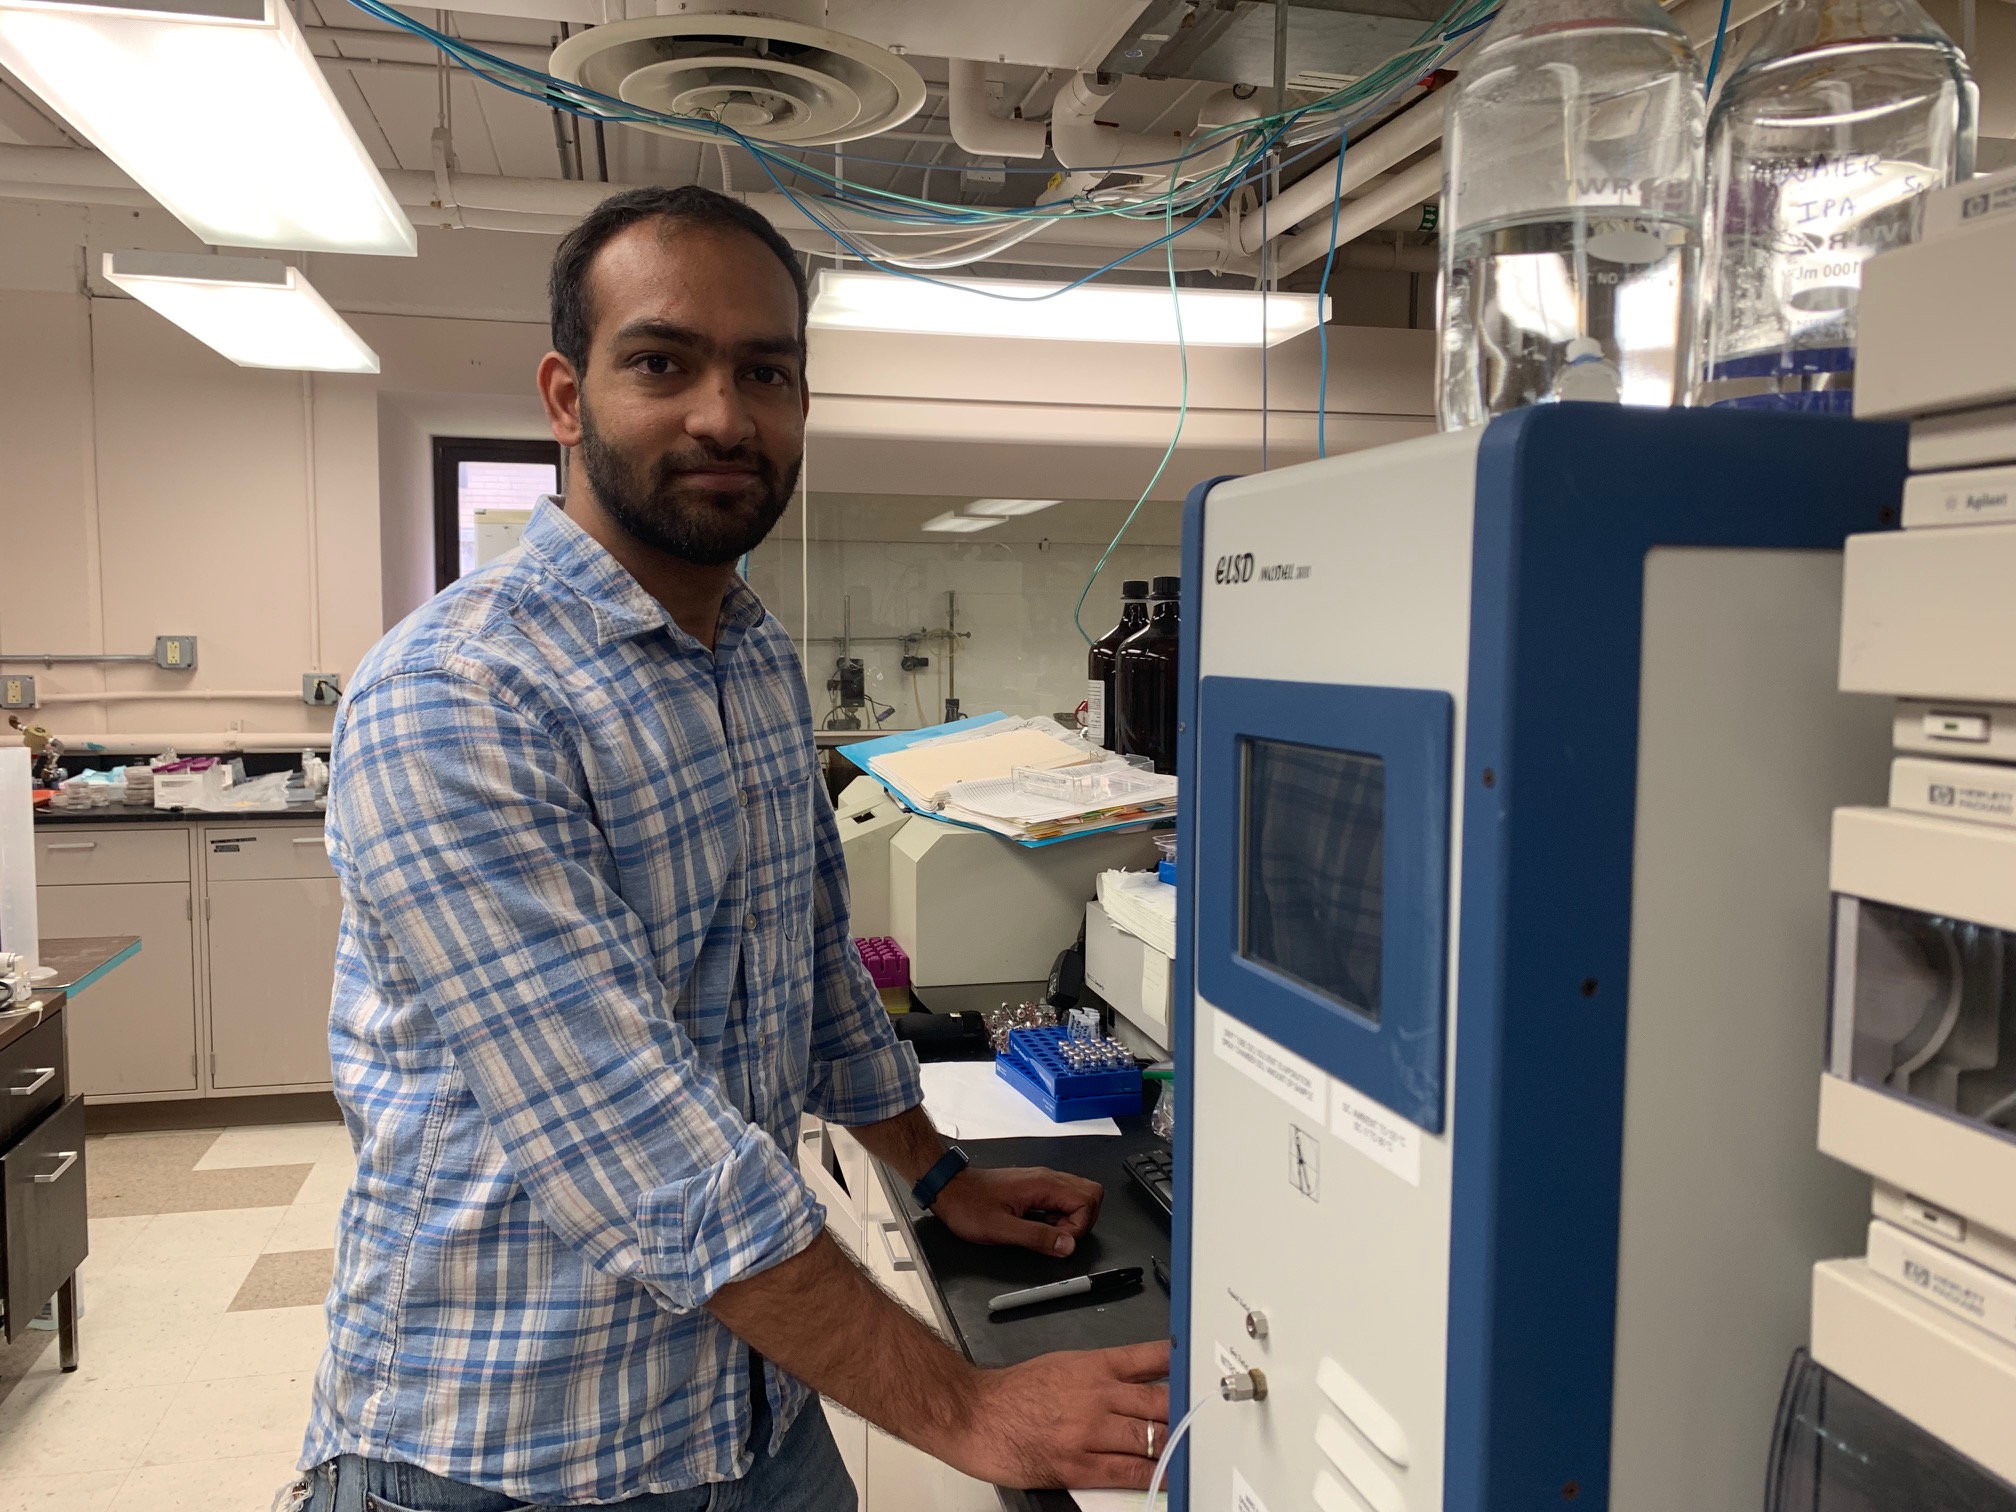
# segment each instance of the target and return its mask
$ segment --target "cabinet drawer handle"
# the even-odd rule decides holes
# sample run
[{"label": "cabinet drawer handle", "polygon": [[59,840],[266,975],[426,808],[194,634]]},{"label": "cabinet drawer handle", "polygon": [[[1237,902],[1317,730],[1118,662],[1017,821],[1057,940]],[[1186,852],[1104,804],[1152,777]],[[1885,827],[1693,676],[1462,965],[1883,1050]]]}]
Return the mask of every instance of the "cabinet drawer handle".
[{"label": "cabinet drawer handle", "polygon": [[32,1181],[37,1184],[54,1184],[69,1171],[79,1158],[79,1151],[58,1152],[62,1157],[55,1171],[33,1175]]},{"label": "cabinet drawer handle", "polygon": [[893,1270],[901,1272],[917,1270],[916,1259],[907,1252],[899,1255],[891,1236],[900,1226],[895,1220],[880,1220],[877,1225],[885,1252]]},{"label": "cabinet drawer handle", "polygon": [[291,840],[292,845],[314,845],[319,847],[325,845],[324,838],[319,837],[296,837]]},{"label": "cabinet drawer handle", "polygon": [[45,848],[46,852],[51,853],[62,851],[86,851],[95,850],[97,842],[85,841],[84,842],[48,843]]},{"label": "cabinet drawer handle", "polygon": [[40,1072],[28,1084],[9,1087],[10,1096],[23,1097],[31,1096],[51,1081],[56,1074],[56,1067],[36,1068]]}]

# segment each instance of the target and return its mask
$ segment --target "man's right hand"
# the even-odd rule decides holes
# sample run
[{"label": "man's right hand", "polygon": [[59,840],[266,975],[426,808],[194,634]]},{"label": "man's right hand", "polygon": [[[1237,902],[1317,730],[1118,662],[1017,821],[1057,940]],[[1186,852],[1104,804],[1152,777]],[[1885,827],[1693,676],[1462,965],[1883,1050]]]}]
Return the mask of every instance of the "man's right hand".
[{"label": "man's right hand", "polygon": [[1149,1442],[1159,1456],[1168,1439],[1168,1395],[1169,1343],[1161,1341],[1104,1350],[1047,1354],[1011,1367],[980,1372],[971,1410],[944,1443],[921,1446],[964,1473],[993,1484],[1017,1488],[1118,1488],[1146,1490],[1155,1464]]}]

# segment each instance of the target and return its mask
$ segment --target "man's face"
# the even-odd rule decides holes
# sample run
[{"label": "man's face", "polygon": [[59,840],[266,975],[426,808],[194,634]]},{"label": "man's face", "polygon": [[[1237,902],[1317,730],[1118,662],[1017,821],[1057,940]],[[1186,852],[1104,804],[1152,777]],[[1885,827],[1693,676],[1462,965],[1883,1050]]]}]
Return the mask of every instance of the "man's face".
[{"label": "man's face", "polygon": [[732,563],[764,539],[785,511],[802,464],[806,394],[795,285],[770,249],[746,232],[656,220],[628,227],[599,251],[588,272],[593,329],[587,371],[579,375],[580,460],[598,501],[619,526],[642,543],[699,566]]}]

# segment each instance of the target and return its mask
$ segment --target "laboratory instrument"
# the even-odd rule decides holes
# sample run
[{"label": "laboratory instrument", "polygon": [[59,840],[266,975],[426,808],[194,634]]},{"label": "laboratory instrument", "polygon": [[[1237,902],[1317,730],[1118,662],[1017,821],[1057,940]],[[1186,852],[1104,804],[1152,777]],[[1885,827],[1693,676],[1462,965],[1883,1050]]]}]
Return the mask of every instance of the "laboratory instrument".
[{"label": "laboratory instrument", "polygon": [[1758,22],[1758,33],[1719,91],[1709,122],[1701,347],[1693,403],[1851,413],[1862,269],[1868,258],[1912,240],[1917,195],[1972,174],[1977,93],[1959,51],[1915,0],[1788,0]]},{"label": "laboratory instrument", "polygon": [[1181,578],[1170,576],[1154,578],[1147,623],[1123,641],[1115,654],[1114,693],[1117,712],[1116,751],[1121,755],[1147,757],[1158,774],[1175,775],[1176,766]]},{"label": "laboratory instrument", "polygon": [[1806,1338],[1810,1265],[1854,1248],[1868,1211],[1857,1181],[1814,1149],[1815,1051],[1825,1032],[1827,921],[1820,903],[1832,809],[1883,793],[1890,712],[1836,688],[1843,541],[1893,514],[1906,467],[1904,429],[1834,417],[1542,404],[1476,427],[1197,488],[1187,508],[1181,919],[1176,1018],[1175,1402],[1193,1402],[1224,1374],[1261,1369],[1268,1398],[1198,1419],[1177,1505],[1466,1512],[1549,1505],[1673,1512],[1756,1505],[1785,1364]]},{"label": "laboratory instrument", "polygon": [[1078,1296],[1101,1296],[1138,1286],[1144,1277],[1141,1267],[1124,1267],[1095,1272],[1087,1275],[998,1295],[988,1301],[990,1314]]},{"label": "laboratory instrument", "polygon": [[1114,705],[1113,683],[1116,651],[1121,643],[1147,623],[1149,584],[1147,580],[1125,580],[1122,584],[1122,609],[1120,618],[1113,628],[1093,642],[1087,653],[1087,698],[1084,725],[1088,737],[1094,744],[1111,749],[1115,743],[1110,721]]},{"label": "laboratory instrument", "polygon": [[1091,834],[1040,847],[1024,846],[1003,836],[918,815],[897,829],[889,847],[889,915],[887,931],[910,956],[913,989],[1045,983],[1059,949],[1078,938],[1086,903],[1096,895],[1098,875],[1108,870],[1152,865],[1153,841],[1143,832]]},{"label": "laboratory instrument", "polygon": [[1705,111],[1695,57],[1683,34],[1653,0],[1508,0],[1464,64],[1448,105],[1442,211],[1442,295],[1439,418],[1444,429],[1472,426],[1523,405],[1569,399],[1666,407],[1677,400],[1700,244],[1701,146]]},{"label": "laboratory instrument", "polygon": [[895,834],[909,821],[908,811],[873,777],[861,776],[844,787],[835,808],[849,890],[851,928],[857,936],[883,937],[891,933],[890,847]]},{"label": "laboratory instrument", "polygon": [[1840,686],[1894,712],[1890,791],[1835,813],[1830,871],[1834,923],[1830,1026],[1819,1083],[1818,1148],[1867,1176],[1866,1243],[1814,1269],[1810,1366],[1787,1382],[1786,1416],[1811,1418],[1810,1399],[1849,1405],[1819,1420],[1855,1456],[1808,1489],[1791,1467],[1785,1507],[1890,1511],[1929,1505],[2016,1509],[2016,1120],[2016,660],[2016,524],[1997,506],[1975,515],[1912,508],[1914,490],[1952,470],[2016,462],[2016,439],[1998,419],[2016,390],[2010,311],[1984,309],[1980,294],[2016,264],[2016,214],[1951,228],[1869,262],[1860,305],[1867,333],[1854,400],[1859,414],[1910,420],[1913,475],[1903,494],[1903,530],[1857,534],[1848,541],[1838,660]]}]

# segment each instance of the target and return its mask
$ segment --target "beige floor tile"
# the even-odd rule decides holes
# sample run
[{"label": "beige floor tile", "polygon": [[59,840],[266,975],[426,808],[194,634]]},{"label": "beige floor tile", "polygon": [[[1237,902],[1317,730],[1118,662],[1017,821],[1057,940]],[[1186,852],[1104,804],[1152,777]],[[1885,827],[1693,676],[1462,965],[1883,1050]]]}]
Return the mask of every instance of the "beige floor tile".
[{"label": "beige floor tile", "polygon": [[277,1491],[296,1476],[293,1452],[145,1467],[134,1470],[109,1505],[108,1512],[268,1512]]},{"label": "beige floor tile", "polygon": [[[68,1378],[73,1383],[103,1387],[174,1386],[186,1380],[220,1319],[216,1314],[150,1310],[140,1307],[101,1308],[89,1307],[79,1326],[78,1370]],[[60,1374],[60,1351],[51,1347],[35,1360],[26,1381]]]},{"label": "beige floor tile", "polygon": [[178,1389],[139,1456],[141,1465],[155,1466],[244,1457],[291,1455],[299,1452],[307,1421],[312,1391],[313,1372],[305,1370],[295,1373],[190,1383]]},{"label": "beige floor tile", "polygon": [[152,1220],[151,1214],[120,1217],[92,1218],[88,1220],[90,1253],[79,1272],[87,1278],[104,1273],[117,1266],[140,1234]]},{"label": "beige floor tile", "polygon": [[103,1175],[95,1164],[90,1166],[90,1215],[96,1217],[291,1206],[313,1167],[307,1164],[251,1167],[209,1171],[126,1169]]},{"label": "beige floor tile", "polygon": [[171,1406],[189,1388],[173,1386],[110,1387],[80,1383],[75,1377],[35,1372],[21,1382],[0,1408],[0,1486],[12,1483],[19,1476],[81,1473],[85,1470],[124,1472],[137,1462]]},{"label": "beige floor tile", "polygon": [[107,1512],[127,1476],[127,1471],[123,1470],[41,1475],[11,1475],[0,1481],[0,1512]]},{"label": "beige floor tile", "polygon": [[127,1250],[118,1268],[122,1271],[168,1268],[190,1262],[259,1254],[287,1211],[285,1206],[206,1211],[166,1212],[154,1217]]},{"label": "beige floor tile", "polygon": [[226,1312],[258,1257],[251,1255],[236,1255],[139,1267],[120,1266],[80,1290],[85,1309],[81,1325],[88,1339],[93,1330],[117,1328],[136,1318],[155,1317],[210,1321]]},{"label": "beige floor tile", "polygon": [[330,1248],[334,1243],[341,1201],[297,1202],[288,1209],[264,1245],[264,1252],[275,1253]]},{"label": "beige floor tile", "polygon": [[318,1366],[328,1337],[324,1310],[319,1304],[226,1313],[216,1324],[191,1372],[190,1379],[199,1381],[311,1372]]},{"label": "beige floor tile", "polygon": [[354,1156],[345,1124],[333,1122],[228,1127],[194,1165],[197,1170],[318,1163],[324,1161],[350,1161]]},{"label": "beige floor tile", "polygon": [[326,1300],[333,1273],[334,1249],[327,1249],[263,1254],[255,1261],[229,1307],[231,1312],[316,1305]]},{"label": "beige floor tile", "polygon": [[354,1160],[318,1160],[293,1198],[291,1203],[298,1205],[320,1202],[339,1205],[346,1193],[355,1174]]}]

